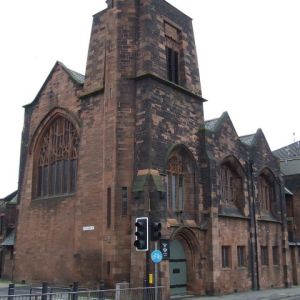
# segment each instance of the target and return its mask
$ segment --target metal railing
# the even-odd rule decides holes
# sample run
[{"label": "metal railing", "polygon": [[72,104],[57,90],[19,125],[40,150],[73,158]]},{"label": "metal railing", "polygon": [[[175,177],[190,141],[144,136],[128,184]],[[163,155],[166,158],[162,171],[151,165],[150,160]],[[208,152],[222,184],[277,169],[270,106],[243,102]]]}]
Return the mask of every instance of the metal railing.
[{"label": "metal railing", "polygon": [[163,300],[163,287],[159,286],[161,287],[157,287],[157,295],[155,296],[155,287],[135,288],[116,289],[106,290],[85,291],[69,292],[52,292],[42,293],[41,289],[36,289],[32,290],[30,294],[16,295],[18,294],[10,295],[0,296],[0,300]]}]

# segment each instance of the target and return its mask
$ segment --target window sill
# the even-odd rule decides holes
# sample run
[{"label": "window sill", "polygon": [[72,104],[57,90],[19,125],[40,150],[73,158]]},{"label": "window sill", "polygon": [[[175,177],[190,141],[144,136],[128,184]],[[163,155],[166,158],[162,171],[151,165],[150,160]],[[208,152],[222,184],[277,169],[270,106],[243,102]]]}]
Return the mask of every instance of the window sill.
[{"label": "window sill", "polygon": [[32,199],[33,202],[37,201],[48,200],[56,200],[56,199],[58,200],[74,196],[77,193],[73,192],[75,193],[69,193],[57,195],[48,196],[40,197]]},{"label": "window sill", "polygon": [[250,220],[250,218],[241,214],[235,213],[236,214],[232,213],[223,212],[223,211],[217,215],[219,215],[219,217],[229,218],[242,219],[246,220]]},{"label": "window sill", "polygon": [[147,74],[140,75],[136,77],[131,77],[131,79],[140,80],[147,78],[150,78],[156,81],[160,82],[169,86],[182,92],[187,95],[197,99],[201,101],[202,102],[206,102],[207,100],[205,99],[200,95],[198,93],[192,92],[184,87],[180,85],[174,83],[170,81],[157,76],[157,75],[150,73],[145,73]]},{"label": "window sill", "polygon": [[257,221],[264,222],[276,223],[281,224],[282,222],[280,220],[276,219],[273,217],[268,216],[264,215],[260,216],[258,219],[257,217]]}]

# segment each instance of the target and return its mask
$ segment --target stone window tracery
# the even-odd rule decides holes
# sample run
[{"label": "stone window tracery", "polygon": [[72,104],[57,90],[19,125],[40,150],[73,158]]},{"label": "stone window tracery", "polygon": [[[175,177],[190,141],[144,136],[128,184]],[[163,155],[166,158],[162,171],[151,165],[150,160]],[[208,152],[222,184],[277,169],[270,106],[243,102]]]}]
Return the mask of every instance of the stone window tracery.
[{"label": "stone window tracery", "polygon": [[228,166],[224,164],[224,165],[221,166],[220,178],[221,186],[221,200],[224,205],[231,206],[238,206],[242,196],[242,178],[238,176],[238,174]]},{"label": "stone window tracery", "polygon": [[258,196],[260,203],[260,207],[262,212],[271,212],[272,208],[272,204],[274,200],[275,196],[275,194],[273,186],[266,176],[262,175],[260,175],[258,181]]},{"label": "stone window tracery", "polygon": [[73,124],[61,115],[54,120],[44,133],[40,142],[37,153],[36,194],[35,192],[37,198],[42,197],[47,197],[66,194],[75,192],[76,188],[76,183],[77,165],[79,138],[77,131]]},{"label": "stone window tracery", "polygon": [[174,210],[183,210],[184,194],[184,180],[183,165],[182,158],[177,156],[173,156],[169,161],[167,170],[168,174],[168,201],[169,207],[173,209]]},{"label": "stone window tracery", "polygon": [[175,217],[183,216],[191,218],[197,201],[199,196],[198,186],[196,180],[196,163],[193,155],[185,145],[178,145],[173,148],[172,152],[169,153],[166,165],[166,173],[165,182],[167,206],[170,216]]}]

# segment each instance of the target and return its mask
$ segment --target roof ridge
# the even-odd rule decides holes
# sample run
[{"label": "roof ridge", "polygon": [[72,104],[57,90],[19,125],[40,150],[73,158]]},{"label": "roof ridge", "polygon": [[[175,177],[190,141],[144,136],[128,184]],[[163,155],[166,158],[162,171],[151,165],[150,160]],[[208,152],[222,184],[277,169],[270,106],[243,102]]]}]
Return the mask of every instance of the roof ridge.
[{"label": "roof ridge", "polygon": [[57,62],[62,66],[62,67],[76,83],[83,84],[85,79],[85,76],[82,74],[69,68],[63,63],[60,61]]}]

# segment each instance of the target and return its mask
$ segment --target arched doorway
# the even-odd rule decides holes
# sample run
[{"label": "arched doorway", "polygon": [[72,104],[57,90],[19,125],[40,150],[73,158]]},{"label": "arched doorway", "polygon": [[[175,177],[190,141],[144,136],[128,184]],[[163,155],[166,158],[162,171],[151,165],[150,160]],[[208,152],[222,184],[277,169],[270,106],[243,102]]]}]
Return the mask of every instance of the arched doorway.
[{"label": "arched doorway", "polygon": [[184,249],[180,241],[178,240],[174,240],[170,242],[170,258],[169,262],[170,262],[169,268],[170,274],[170,287],[171,295],[181,295],[186,294],[187,290],[187,270],[186,257]]}]

